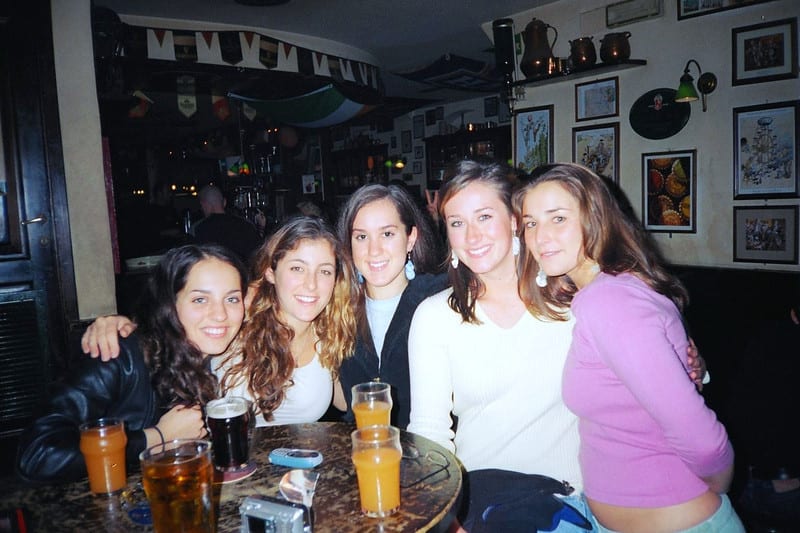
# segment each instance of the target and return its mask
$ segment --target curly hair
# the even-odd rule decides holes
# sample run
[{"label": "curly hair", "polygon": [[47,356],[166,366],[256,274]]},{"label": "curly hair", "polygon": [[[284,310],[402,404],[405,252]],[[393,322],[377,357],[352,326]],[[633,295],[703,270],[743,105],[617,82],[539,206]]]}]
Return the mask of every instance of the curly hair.
[{"label": "curly hair", "polygon": [[222,364],[231,364],[222,377],[223,392],[245,380],[256,404],[266,420],[271,420],[273,411],[283,402],[287,389],[293,385],[292,376],[296,364],[290,348],[295,333],[283,318],[275,286],[264,278],[264,273],[269,269],[275,270],[288,252],[295,250],[305,241],[323,241],[331,244],[336,260],[336,276],[332,297],[323,310],[313,321],[314,332],[319,340],[317,347],[321,364],[335,377],[344,358],[353,352],[356,326],[351,303],[357,295],[353,277],[353,271],[347,261],[342,261],[343,254],[341,245],[332,230],[320,217],[298,216],[289,220],[273,234],[254,256],[253,269],[259,276],[251,286],[255,293],[240,334],[230,347]]},{"label": "curly hair", "polygon": [[[483,161],[466,159],[457,163],[452,171],[452,175],[441,188],[439,194],[439,212],[441,220],[446,220],[445,207],[452,198],[472,183],[480,183],[493,188],[512,216],[511,201],[512,193],[518,182],[518,174],[516,170],[504,164],[492,161]],[[476,301],[483,295],[485,288],[478,276],[462,263],[455,268],[448,266],[448,276],[453,290],[448,300],[449,306],[461,315],[465,322],[479,324],[480,322],[475,313]],[[448,257],[453,251],[448,244]]]},{"label": "curly hair", "polygon": [[[665,263],[657,246],[640,222],[620,205],[620,199],[603,179],[586,167],[571,163],[560,163],[540,167],[533,172],[530,180],[515,191],[512,202],[520,227],[525,231],[522,209],[526,195],[539,184],[547,182],[556,182],[578,201],[583,238],[583,245],[587,258],[597,262],[602,271],[614,275],[626,272],[637,276],[655,291],[671,299],[682,310],[688,302],[688,294],[680,281],[666,270]],[[534,285],[539,266],[522,238],[522,247],[518,261],[520,295],[531,313],[536,316],[565,320],[562,310],[569,306],[578,288],[566,275],[548,279],[547,287],[541,288]]]},{"label": "curly hair", "polygon": [[151,381],[158,395],[168,406],[202,404],[218,396],[218,382],[210,370],[208,360],[193,343],[188,340],[176,307],[177,294],[184,288],[192,268],[203,260],[216,259],[234,267],[239,274],[242,293],[247,289],[247,273],[245,267],[237,256],[225,248],[212,244],[186,245],[167,251],[157,265],[149,279],[139,304],[135,319],[138,325],[138,333],[151,374]]},{"label": "curly hair", "polygon": [[[437,238],[427,218],[408,191],[396,185],[369,184],[361,187],[354,192],[343,207],[338,220],[337,229],[338,236],[349,263],[353,265],[351,236],[355,219],[362,208],[374,202],[386,199],[394,206],[404,227],[407,237],[413,228],[417,227],[417,237],[411,252],[411,259],[417,273],[437,273],[440,269],[440,261],[437,255]],[[359,333],[362,338],[369,338],[369,329],[366,313],[364,284],[355,284],[359,296],[355,300],[355,312]]]}]

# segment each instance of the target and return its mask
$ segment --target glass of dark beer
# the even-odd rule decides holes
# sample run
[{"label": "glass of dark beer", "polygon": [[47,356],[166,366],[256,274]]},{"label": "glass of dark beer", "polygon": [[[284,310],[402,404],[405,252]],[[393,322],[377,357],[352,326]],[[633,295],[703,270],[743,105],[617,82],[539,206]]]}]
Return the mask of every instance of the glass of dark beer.
[{"label": "glass of dark beer", "polygon": [[244,398],[236,396],[231,396],[213,400],[206,405],[206,422],[210,433],[213,446],[214,465],[220,472],[237,472],[249,468],[249,451],[254,419],[252,408],[252,402]]}]

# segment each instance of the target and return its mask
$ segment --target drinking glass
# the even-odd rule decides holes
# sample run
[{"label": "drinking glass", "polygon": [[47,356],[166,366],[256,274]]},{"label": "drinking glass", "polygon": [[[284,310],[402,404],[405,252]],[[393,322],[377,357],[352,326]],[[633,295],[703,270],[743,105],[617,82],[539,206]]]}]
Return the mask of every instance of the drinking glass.
[{"label": "drinking glass", "polygon": [[390,425],[390,419],[392,404],[391,390],[389,384],[380,382],[369,382],[355,385],[351,388],[352,394],[351,407],[356,419],[357,428],[362,428],[374,425]]},{"label": "drinking glass", "polygon": [[254,418],[252,407],[252,402],[242,397],[234,396],[209,401],[205,409],[207,426],[210,433],[213,449],[214,466],[222,472],[234,472],[239,471],[249,466],[249,450]]},{"label": "drinking glass", "polygon": [[351,435],[352,441],[352,458],[356,471],[362,512],[371,517],[385,517],[397,511],[400,505],[400,465],[402,454],[398,428],[386,425],[378,425],[355,430]]},{"label": "drinking glass", "polygon": [[126,485],[126,449],[127,439],[122,420],[114,418],[101,418],[80,425],[80,442],[79,446],[86,464],[91,492],[97,494],[113,494],[123,489]]},{"label": "drinking glass", "polygon": [[195,439],[180,439],[151,447],[140,454],[144,490],[150,504],[153,526],[156,533],[216,533],[216,528],[213,489],[214,469],[211,458],[212,445],[210,441]]}]

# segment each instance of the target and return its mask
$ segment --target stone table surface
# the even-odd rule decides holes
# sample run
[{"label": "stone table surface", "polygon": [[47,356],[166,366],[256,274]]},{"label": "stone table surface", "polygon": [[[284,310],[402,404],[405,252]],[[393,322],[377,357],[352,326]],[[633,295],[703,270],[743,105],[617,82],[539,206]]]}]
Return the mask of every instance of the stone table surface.
[{"label": "stone table surface", "polygon": [[[257,428],[254,433],[251,458],[257,466],[255,473],[246,479],[214,486],[218,521],[218,533],[240,532],[241,523],[239,508],[245,497],[256,494],[281,498],[278,488],[279,479],[291,469],[270,464],[267,456],[271,450],[281,447],[315,449],[323,454],[323,463],[314,469],[320,475],[313,501],[314,519],[313,531],[334,533],[445,530],[461,497],[463,466],[453,454],[428,439],[405,431],[400,432],[405,454],[401,464],[401,507],[397,513],[382,519],[365,517],[361,512],[356,476],[350,456],[351,448],[350,433],[355,429],[354,425],[337,422],[318,422],[314,423]],[[130,501],[130,493],[140,494],[140,472],[131,472],[128,476],[128,491],[116,496],[96,496],[89,493],[87,480],[67,484],[33,487],[21,486],[0,486],[0,510],[23,509],[28,532],[88,531],[93,532],[131,533],[153,530],[150,526],[136,524],[136,513]]]}]

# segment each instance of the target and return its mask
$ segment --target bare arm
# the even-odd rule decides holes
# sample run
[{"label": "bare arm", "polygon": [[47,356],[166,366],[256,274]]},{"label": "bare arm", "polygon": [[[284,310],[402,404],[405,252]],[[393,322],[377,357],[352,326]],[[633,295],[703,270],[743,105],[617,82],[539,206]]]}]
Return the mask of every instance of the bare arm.
[{"label": "bare arm", "polygon": [[119,315],[100,316],[91,324],[88,327],[81,339],[81,346],[84,353],[88,354],[93,358],[101,357],[104,362],[117,357],[120,351],[118,336],[127,337],[138,327],[129,318]]},{"label": "bare arm", "polygon": [[333,401],[333,406],[342,411],[347,411],[347,405],[342,387],[340,382],[338,379],[334,382]]}]

